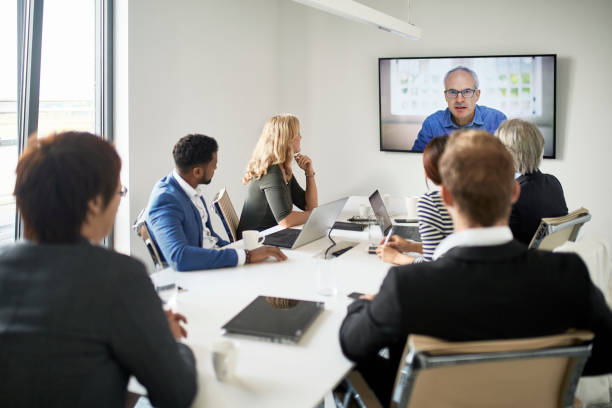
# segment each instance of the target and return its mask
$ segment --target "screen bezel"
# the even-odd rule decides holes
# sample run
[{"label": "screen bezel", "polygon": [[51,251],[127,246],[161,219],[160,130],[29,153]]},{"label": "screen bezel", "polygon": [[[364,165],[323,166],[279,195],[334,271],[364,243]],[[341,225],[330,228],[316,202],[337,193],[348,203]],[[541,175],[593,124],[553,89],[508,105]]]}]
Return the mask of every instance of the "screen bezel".
[{"label": "screen bezel", "polygon": [[556,97],[557,91],[556,87],[557,79],[557,54],[501,54],[499,55],[452,56],[434,56],[404,57],[382,57],[378,58],[378,73],[379,129],[379,151],[390,152],[413,153],[422,154],[422,152],[402,149],[391,149],[383,147],[383,134],[382,130],[383,126],[382,120],[381,65],[381,61],[403,59],[442,59],[465,58],[493,58],[516,57],[553,57],[553,112],[552,135],[552,154],[542,156],[546,159],[556,159],[556,147],[557,143],[556,132],[557,128],[556,123],[556,113],[557,109],[556,102]]}]

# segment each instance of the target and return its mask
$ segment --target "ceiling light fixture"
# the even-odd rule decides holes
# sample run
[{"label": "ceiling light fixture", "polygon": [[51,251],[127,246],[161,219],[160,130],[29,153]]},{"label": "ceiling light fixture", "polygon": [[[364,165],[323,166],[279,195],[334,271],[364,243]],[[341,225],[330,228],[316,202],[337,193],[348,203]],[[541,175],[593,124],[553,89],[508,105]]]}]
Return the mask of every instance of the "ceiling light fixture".
[{"label": "ceiling light fixture", "polygon": [[421,38],[421,29],[414,25],[357,2],[353,0],[293,0],[296,2],[349,19],[360,22],[374,25],[381,29],[403,37],[415,40]]}]

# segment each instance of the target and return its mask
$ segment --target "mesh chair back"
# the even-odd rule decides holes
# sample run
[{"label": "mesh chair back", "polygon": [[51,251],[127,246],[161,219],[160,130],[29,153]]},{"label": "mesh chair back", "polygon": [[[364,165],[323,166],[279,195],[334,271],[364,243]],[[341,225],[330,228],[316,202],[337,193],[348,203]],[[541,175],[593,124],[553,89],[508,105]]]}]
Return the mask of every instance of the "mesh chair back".
[{"label": "mesh chair back", "polygon": [[591,349],[589,342],[594,338],[592,332],[579,331],[561,335],[527,339],[451,343],[425,336],[410,336],[404,354],[395,385],[392,402],[393,408],[464,407],[482,408],[487,407],[572,407],[576,386]]},{"label": "mesh chair back", "polygon": [[237,234],[239,219],[228,194],[225,188],[224,188],[218,192],[213,202],[213,204],[215,211],[221,219],[230,242],[234,242],[238,239]]},{"label": "mesh chair back", "polygon": [[574,242],[578,235],[580,228],[592,218],[588,210],[584,208],[580,208],[565,216],[550,218],[543,218],[535,234],[530,243],[529,248],[548,250],[552,250],[562,245],[568,241]]},{"label": "mesh chair back", "polygon": [[154,265],[155,270],[159,270],[163,269],[167,267],[167,263],[162,260],[159,249],[156,244],[151,237],[146,220],[146,208],[140,211],[137,217],[132,226],[132,228],[143,241],[150,255]]}]

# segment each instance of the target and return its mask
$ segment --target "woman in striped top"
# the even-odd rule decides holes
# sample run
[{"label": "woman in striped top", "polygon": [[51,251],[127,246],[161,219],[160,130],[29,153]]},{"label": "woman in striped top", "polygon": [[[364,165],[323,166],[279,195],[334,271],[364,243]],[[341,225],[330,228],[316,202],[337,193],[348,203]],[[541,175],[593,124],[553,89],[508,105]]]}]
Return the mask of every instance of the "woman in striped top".
[{"label": "woman in striped top", "polygon": [[[438,162],[444,150],[448,136],[443,136],[432,139],[423,151],[423,163],[427,183],[429,188],[428,179],[437,187],[418,198],[417,209],[419,229],[422,242],[408,241],[397,235],[392,235],[386,245],[382,245],[377,248],[377,254],[383,261],[400,265],[426,261],[430,261],[437,246],[444,238],[453,232],[453,224],[450,216],[442,201],[438,186],[442,183],[438,170]],[[416,258],[406,254],[403,252],[422,253]]]}]

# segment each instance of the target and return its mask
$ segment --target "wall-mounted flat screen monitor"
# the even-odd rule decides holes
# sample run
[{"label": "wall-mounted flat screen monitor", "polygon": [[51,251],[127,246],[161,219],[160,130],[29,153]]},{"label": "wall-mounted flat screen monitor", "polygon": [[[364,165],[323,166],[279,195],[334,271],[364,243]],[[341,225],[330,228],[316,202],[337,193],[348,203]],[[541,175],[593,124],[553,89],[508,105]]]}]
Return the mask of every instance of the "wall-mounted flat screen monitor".
[{"label": "wall-mounted flat screen monitor", "polygon": [[[503,119],[519,118],[536,124],[545,139],[544,158],[555,158],[555,112],[556,54],[541,55],[480,56],[460,57],[379,58],[380,151],[421,152],[431,138],[446,134],[463,127],[473,127],[485,129],[493,133]],[[456,67],[466,67],[469,71],[461,69],[453,71]]]}]

